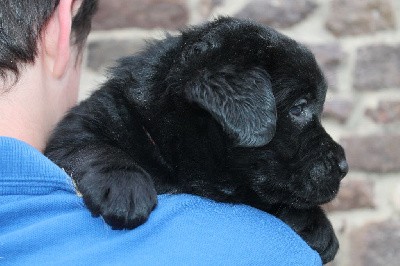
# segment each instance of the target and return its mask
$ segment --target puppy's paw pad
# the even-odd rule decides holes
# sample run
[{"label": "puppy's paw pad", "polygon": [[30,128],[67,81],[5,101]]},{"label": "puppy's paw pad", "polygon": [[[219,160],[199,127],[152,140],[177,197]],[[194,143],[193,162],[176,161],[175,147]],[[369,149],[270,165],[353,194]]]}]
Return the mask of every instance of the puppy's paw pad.
[{"label": "puppy's paw pad", "polygon": [[150,177],[146,173],[137,171],[113,171],[108,173],[87,175],[80,181],[78,186],[83,195],[85,203],[94,216],[102,216],[106,223],[116,229],[132,229],[144,223],[157,203],[157,195],[153,184]]}]

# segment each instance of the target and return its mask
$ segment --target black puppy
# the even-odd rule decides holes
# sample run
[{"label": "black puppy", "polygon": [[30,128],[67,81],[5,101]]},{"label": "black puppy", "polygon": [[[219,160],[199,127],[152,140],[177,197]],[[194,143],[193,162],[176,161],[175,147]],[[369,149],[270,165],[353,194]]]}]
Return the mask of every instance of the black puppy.
[{"label": "black puppy", "polygon": [[134,56],[122,59],[112,72],[108,81],[88,99],[73,109],[58,126],[48,144],[46,155],[72,176],[87,206],[94,215],[101,215],[113,228],[133,228],[145,222],[157,203],[157,193],[191,193],[218,201],[247,204],[276,215],[294,229],[309,245],[320,253],[324,262],[332,261],[338,249],[338,242],[331,225],[319,205],[332,200],[338,191],[340,180],[346,175],[348,168],[343,150],[324,130],[320,122],[326,90],[325,80],[310,50],[270,28],[245,21],[229,18],[221,18],[213,22],[185,30],[178,36],[169,36],[148,46],[146,50]]}]

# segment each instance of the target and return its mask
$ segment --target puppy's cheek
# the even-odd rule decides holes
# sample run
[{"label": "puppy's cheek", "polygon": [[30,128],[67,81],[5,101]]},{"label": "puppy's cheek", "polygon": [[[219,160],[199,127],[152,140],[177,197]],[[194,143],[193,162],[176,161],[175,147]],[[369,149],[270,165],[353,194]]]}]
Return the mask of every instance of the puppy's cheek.
[{"label": "puppy's cheek", "polygon": [[326,168],[320,163],[318,163],[312,166],[310,172],[309,170],[309,175],[312,181],[313,181],[317,183],[321,182],[326,173]]},{"label": "puppy's cheek", "polygon": [[251,190],[254,191],[261,201],[271,205],[275,204],[286,203],[290,203],[290,198],[287,196],[291,194],[287,190],[285,182],[278,181],[276,180],[272,181],[268,179],[266,175],[260,175],[251,179]]},{"label": "puppy's cheek", "polygon": [[339,179],[330,177],[329,168],[328,169],[322,161],[314,164],[310,167],[295,171],[291,178],[289,189],[293,196],[290,200],[290,204],[299,208],[307,208],[326,203],[333,199],[336,195],[338,191],[340,183]]},{"label": "puppy's cheek", "polygon": [[[309,191],[309,200],[314,202],[320,204],[327,202],[333,199],[336,195],[338,191],[340,184],[340,178],[334,168],[329,162],[325,162],[321,161],[314,164],[306,175],[308,175],[308,182],[309,184],[305,186],[305,190]],[[309,190],[311,186],[311,191]]]},{"label": "puppy's cheek", "polygon": [[315,182],[317,184],[324,185],[329,185],[329,184],[333,185],[339,183],[341,179],[341,173],[339,167],[339,166],[335,161],[334,159],[331,159],[327,157],[317,161],[312,164],[308,167],[308,174],[311,180]]}]

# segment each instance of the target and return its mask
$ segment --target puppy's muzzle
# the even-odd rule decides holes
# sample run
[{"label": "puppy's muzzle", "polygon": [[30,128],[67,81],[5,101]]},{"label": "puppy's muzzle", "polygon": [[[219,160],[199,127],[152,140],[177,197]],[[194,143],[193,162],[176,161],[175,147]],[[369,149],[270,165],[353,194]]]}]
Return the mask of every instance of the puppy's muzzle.
[{"label": "puppy's muzzle", "polygon": [[309,172],[311,179],[319,183],[324,180],[329,183],[335,180],[340,181],[345,177],[349,170],[349,166],[346,159],[344,149],[329,136],[322,127],[315,127],[314,130],[303,135],[303,142],[297,154],[296,166],[305,170],[305,172]]}]

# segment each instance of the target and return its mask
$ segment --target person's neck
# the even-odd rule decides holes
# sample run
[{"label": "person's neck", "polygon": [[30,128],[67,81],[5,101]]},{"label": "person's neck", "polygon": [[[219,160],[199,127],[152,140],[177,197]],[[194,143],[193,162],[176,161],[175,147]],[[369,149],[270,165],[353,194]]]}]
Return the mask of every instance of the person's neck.
[{"label": "person's neck", "polygon": [[40,151],[44,150],[46,139],[41,132],[41,125],[33,123],[34,119],[31,114],[26,113],[25,110],[18,109],[18,105],[14,108],[10,106],[12,110],[7,112],[3,112],[3,108],[1,108],[0,123],[0,136],[5,136],[15,138],[23,141],[29,144],[34,147]]},{"label": "person's neck", "polygon": [[48,114],[46,114],[46,110],[44,105],[45,95],[43,95],[41,87],[43,86],[39,79],[34,76],[29,77],[29,74],[21,76],[20,80],[7,92],[0,94],[0,136],[12,137],[26,142],[40,151],[43,151],[45,147],[47,137],[51,130],[46,123],[45,119]]}]

